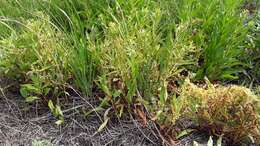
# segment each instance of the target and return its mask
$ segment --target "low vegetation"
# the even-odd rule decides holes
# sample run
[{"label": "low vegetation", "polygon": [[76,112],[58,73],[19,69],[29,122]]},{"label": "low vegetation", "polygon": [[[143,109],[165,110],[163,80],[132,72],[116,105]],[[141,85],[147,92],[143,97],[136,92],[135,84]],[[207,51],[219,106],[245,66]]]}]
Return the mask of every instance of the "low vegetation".
[{"label": "low vegetation", "polygon": [[[53,115],[58,119],[57,124],[62,124],[63,118],[61,98],[67,98],[76,91],[86,98],[97,98],[100,102],[99,108],[107,109],[103,123],[98,131],[102,130],[109,119],[108,115],[121,117],[125,113],[135,114],[145,125],[148,119],[156,122],[161,128],[163,134],[168,140],[177,139],[179,132],[175,127],[179,119],[186,118],[196,125],[195,129],[213,136],[221,137],[231,145],[236,145],[244,143],[260,143],[259,96],[252,90],[260,83],[259,76],[260,65],[259,58],[259,13],[258,6],[247,8],[246,5],[253,4],[253,1],[239,0],[171,0],[160,1],[152,0],[131,0],[127,2],[123,0],[106,1],[102,0],[70,0],[66,1],[58,0],[47,1],[33,0],[13,1],[1,0],[0,5],[0,68],[1,76],[18,80],[20,85],[20,93],[26,101],[32,103],[37,100],[49,107]],[[226,83],[238,83],[242,85],[230,85]],[[168,129],[166,133],[163,129]]]},{"label": "low vegetation", "polygon": [[190,118],[199,125],[200,130],[204,130],[212,135],[225,136],[231,145],[236,145],[238,144],[247,137],[251,136],[258,141],[260,136],[259,129],[259,112],[260,108],[259,104],[260,104],[258,97],[255,95],[248,89],[244,87],[235,85],[228,86],[214,85],[208,82],[206,87],[199,87],[188,81],[186,81],[182,87],[182,92],[180,97],[184,103],[182,105],[183,115]]}]

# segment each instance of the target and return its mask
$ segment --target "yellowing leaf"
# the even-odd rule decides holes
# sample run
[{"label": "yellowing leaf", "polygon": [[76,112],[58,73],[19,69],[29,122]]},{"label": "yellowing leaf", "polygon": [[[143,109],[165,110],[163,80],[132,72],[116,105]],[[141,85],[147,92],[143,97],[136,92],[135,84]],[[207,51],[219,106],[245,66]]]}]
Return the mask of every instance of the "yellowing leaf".
[{"label": "yellowing leaf", "polygon": [[189,134],[195,130],[193,129],[186,129],[188,130],[184,130],[179,133],[176,138],[178,139],[184,136]]},{"label": "yellowing leaf", "polygon": [[29,103],[36,101],[35,100],[41,99],[39,97],[35,96],[28,96],[30,97],[26,97],[26,102],[30,102]]},{"label": "yellowing leaf", "polygon": [[198,142],[194,141],[193,142],[193,146],[199,146]]},{"label": "yellowing leaf", "polygon": [[106,126],[108,122],[109,118],[105,119],[104,121],[100,126],[97,131],[97,132],[101,132]]},{"label": "yellowing leaf", "polygon": [[64,123],[64,120],[59,120],[55,122],[55,124],[60,125]]},{"label": "yellowing leaf", "polygon": [[55,112],[56,116],[63,116],[63,113],[60,106],[56,105]]},{"label": "yellowing leaf", "polygon": [[213,146],[213,140],[211,136],[210,137],[208,141],[207,146]]},{"label": "yellowing leaf", "polygon": [[217,141],[217,146],[221,146],[222,144],[222,136],[220,136]]},{"label": "yellowing leaf", "polygon": [[54,112],[55,110],[54,104],[53,104],[52,100],[49,100],[48,103],[48,107],[50,108],[51,112]]}]

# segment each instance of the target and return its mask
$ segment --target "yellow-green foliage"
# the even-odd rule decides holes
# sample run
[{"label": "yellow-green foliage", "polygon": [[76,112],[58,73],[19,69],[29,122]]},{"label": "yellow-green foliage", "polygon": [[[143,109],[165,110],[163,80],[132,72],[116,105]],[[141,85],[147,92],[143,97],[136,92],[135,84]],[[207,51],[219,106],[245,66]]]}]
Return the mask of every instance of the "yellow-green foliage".
[{"label": "yellow-green foliage", "polygon": [[[176,25],[172,24],[171,29],[176,28],[176,33],[167,29],[167,34],[162,34],[161,31],[162,27],[161,23],[163,22],[162,17],[164,17],[166,12],[162,9],[156,6],[158,3],[151,1],[142,1],[125,3],[123,1],[116,6],[126,11],[110,12],[113,18],[112,20],[108,22],[102,19],[102,23],[105,26],[103,42],[97,45],[90,46],[97,56],[100,63],[99,66],[103,82],[100,81],[101,87],[108,96],[110,96],[115,92],[120,93],[116,95],[124,98],[129,103],[133,103],[138,96],[149,102],[153,109],[151,110],[158,110],[154,108],[155,104],[159,104],[160,108],[164,105],[167,97],[166,92],[168,81],[172,81],[183,70],[184,66],[192,63],[196,57],[189,57],[197,52],[198,48],[195,48],[193,42],[188,40],[186,36],[188,34],[185,29],[189,29],[187,24]],[[106,17],[105,15],[101,15],[100,18]],[[104,86],[108,86],[106,90]],[[173,35],[177,37],[174,39]]]},{"label": "yellow-green foliage", "polygon": [[68,53],[63,47],[64,38],[60,32],[50,23],[49,18],[41,13],[37,13],[37,20],[32,19],[24,22],[24,29],[19,32],[14,32],[7,38],[0,40],[1,49],[2,53],[0,66],[3,72],[8,76],[17,78],[23,83],[21,93],[25,96],[29,96],[43,94],[47,95],[51,91],[58,89],[54,87],[61,87],[65,83],[68,78]]},{"label": "yellow-green foliage", "polygon": [[257,96],[252,93],[249,89],[241,86],[234,85],[228,86],[214,85],[208,82],[206,87],[200,87],[194,84],[187,80],[182,88],[182,92],[180,97],[185,102],[183,108],[183,115],[187,116],[199,125],[200,130],[204,130],[214,135],[220,135],[224,134],[224,137],[227,137],[233,144],[237,144],[243,140],[249,135],[253,137],[259,144],[260,131],[259,133],[260,128],[259,111],[259,100]]}]

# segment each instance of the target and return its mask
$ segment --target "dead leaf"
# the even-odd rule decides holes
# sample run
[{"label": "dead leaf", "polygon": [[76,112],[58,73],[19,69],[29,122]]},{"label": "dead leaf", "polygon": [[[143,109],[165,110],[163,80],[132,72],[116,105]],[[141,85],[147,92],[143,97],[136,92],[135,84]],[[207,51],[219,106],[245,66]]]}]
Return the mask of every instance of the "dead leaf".
[{"label": "dead leaf", "polygon": [[147,119],[145,113],[139,109],[136,109],[136,111],[139,117],[140,117],[144,127],[147,126]]}]

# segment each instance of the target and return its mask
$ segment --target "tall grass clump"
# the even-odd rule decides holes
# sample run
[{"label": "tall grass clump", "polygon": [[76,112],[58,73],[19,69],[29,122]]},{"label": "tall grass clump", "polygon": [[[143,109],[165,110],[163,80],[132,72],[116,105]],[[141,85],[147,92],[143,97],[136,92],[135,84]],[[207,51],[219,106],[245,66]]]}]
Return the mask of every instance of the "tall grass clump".
[{"label": "tall grass clump", "polygon": [[248,13],[241,8],[244,2],[243,0],[212,0],[178,0],[174,2],[175,6],[175,10],[173,13],[177,14],[176,22],[180,24],[185,23],[189,24],[192,29],[189,37],[196,45],[198,47],[202,49],[202,52],[199,58],[199,62],[195,68],[196,74],[196,79],[203,79],[205,75],[211,80],[234,79],[238,78],[238,73],[242,71],[245,63],[240,60],[241,55],[245,53],[245,49],[242,47],[244,42],[245,42],[248,31],[248,27],[245,23],[245,19]]},{"label": "tall grass clump", "polygon": [[[98,65],[99,75],[98,85],[105,94],[105,100],[113,104],[114,107],[119,107],[121,112],[124,108],[139,102],[146,103],[146,105],[155,115],[159,116],[168,98],[168,85],[177,79],[179,73],[183,70],[182,66],[185,64],[190,64],[193,60],[185,58],[194,51],[192,43],[183,43],[184,33],[185,26],[175,26],[173,23],[168,29],[164,29],[161,24],[163,23],[166,13],[167,12],[157,6],[159,4],[155,1],[137,0],[139,1],[131,1],[127,3],[123,1],[117,1],[109,4],[109,8],[99,15],[104,29],[104,35],[100,42],[96,43],[91,40],[91,48],[99,61]],[[173,39],[173,34],[178,36],[176,40]],[[167,35],[162,34],[166,31]],[[176,29],[176,32],[172,31]]]},{"label": "tall grass clump", "polygon": [[258,9],[252,20],[247,24],[249,25],[253,25],[253,26],[250,30],[250,32],[248,36],[247,55],[246,53],[245,60],[250,64],[250,68],[248,72],[250,75],[251,82],[260,83],[260,10]]},{"label": "tall grass clump", "polygon": [[[87,96],[91,96],[94,84],[93,84],[97,74],[96,65],[98,61],[95,57],[93,50],[90,49],[90,46],[100,40],[103,31],[101,25],[99,17],[99,13],[106,10],[106,5],[105,1],[85,1],[87,2],[79,1],[63,1],[58,0],[54,1],[48,2],[45,4],[50,6],[47,12],[51,18],[52,22],[62,30],[65,35],[67,39],[67,44],[71,50],[69,62],[70,70],[72,74],[76,88],[82,91],[83,95]],[[89,41],[92,40],[93,42]]]},{"label": "tall grass clump", "polygon": [[[30,83],[30,80],[35,80],[32,82],[41,82],[45,79],[48,81],[43,81],[45,83],[39,83],[38,88],[46,87],[46,93],[53,93],[53,96],[61,95],[56,90],[61,91],[65,91],[65,84],[73,80],[75,84],[69,87],[80,89],[85,95],[90,95],[91,93],[94,75],[95,73],[93,57],[88,47],[89,45],[89,34],[86,33],[91,31],[91,34],[97,34],[91,29],[95,29],[93,24],[97,21],[93,19],[96,11],[98,11],[96,2],[89,1],[87,4],[96,5],[91,9],[87,9],[85,4],[81,1],[63,1],[59,0],[49,1],[18,1],[13,2],[7,1],[1,1],[7,8],[1,8],[0,11],[4,19],[1,19],[1,27],[6,28],[4,34],[9,37],[12,33],[12,37],[3,38],[2,43],[4,43],[1,50],[3,55],[2,68],[7,76],[14,76],[22,82],[25,83]],[[40,73],[36,75],[42,74],[40,78],[45,78],[43,79],[35,79],[36,77],[30,77],[35,67],[32,68],[31,62],[38,62],[35,66],[39,66]],[[23,50],[23,53],[17,53],[12,59],[10,50],[17,50]],[[18,47],[14,47],[19,44],[14,42],[19,39],[24,39],[27,41],[19,41],[25,43]],[[15,61],[14,61],[16,57],[26,61],[18,63],[18,68]],[[39,91],[35,89],[30,89],[38,94],[42,94],[43,91]],[[11,9],[19,11],[19,13],[11,13]],[[42,13],[40,17],[37,12],[40,10]],[[42,50],[46,50],[46,54],[43,54]],[[15,45],[11,47],[7,45]],[[48,76],[44,72],[48,72]],[[30,45],[28,47],[24,45]],[[42,65],[38,65],[39,62]],[[21,66],[27,66],[22,68]]]}]

